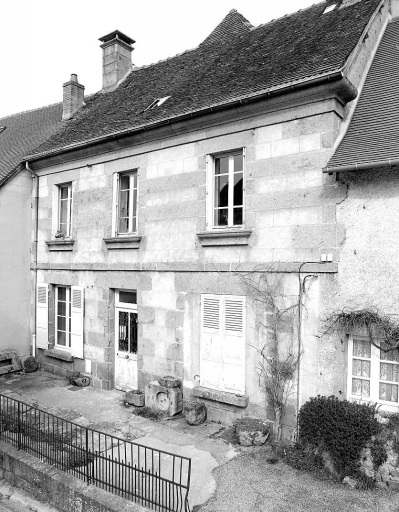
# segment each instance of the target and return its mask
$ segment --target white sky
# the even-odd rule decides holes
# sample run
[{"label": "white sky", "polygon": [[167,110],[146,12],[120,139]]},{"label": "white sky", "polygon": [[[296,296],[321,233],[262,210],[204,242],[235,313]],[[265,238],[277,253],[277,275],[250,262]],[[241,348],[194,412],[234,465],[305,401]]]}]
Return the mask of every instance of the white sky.
[{"label": "white sky", "polygon": [[312,5],[320,0],[204,0],[198,2],[177,0],[28,0],[0,0],[0,117],[62,101],[62,84],[68,81],[71,73],[77,73],[79,81],[86,87],[85,94],[97,92],[101,87],[101,60],[102,52],[98,38],[116,29],[136,40],[132,57],[133,63],[138,66],[155,62],[196,46],[208,35],[232,8],[236,9],[255,26]]}]

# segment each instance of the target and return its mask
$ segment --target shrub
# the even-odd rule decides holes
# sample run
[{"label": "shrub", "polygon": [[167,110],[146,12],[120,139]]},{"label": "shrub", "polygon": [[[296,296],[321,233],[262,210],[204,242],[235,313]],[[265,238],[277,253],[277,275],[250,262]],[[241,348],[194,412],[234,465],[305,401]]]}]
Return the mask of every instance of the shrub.
[{"label": "shrub", "polygon": [[375,404],[357,403],[341,400],[333,396],[328,397],[318,396],[311,399],[302,406],[299,413],[299,443],[304,447],[309,447],[329,452],[335,471],[341,476],[346,475],[352,475],[356,473],[362,449],[366,447],[379,432],[379,425],[375,417],[376,409]]}]

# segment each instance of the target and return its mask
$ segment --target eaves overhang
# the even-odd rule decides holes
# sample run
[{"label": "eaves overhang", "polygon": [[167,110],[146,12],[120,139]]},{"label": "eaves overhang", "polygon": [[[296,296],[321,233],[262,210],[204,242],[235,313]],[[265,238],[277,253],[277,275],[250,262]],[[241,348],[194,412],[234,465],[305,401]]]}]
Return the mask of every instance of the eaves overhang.
[{"label": "eaves overhang", "polygon": [[28,155],[24,157],[23,161],[34,162],[65,153],[69,153],[87,147],[146,131],[153,130],[157,128],[219,111],[230,109],[242,105],[271,99],[275,97],[285,95],[297,91],[330,83],[337,83],[335,94],[338,100],[344,105],[357,97],[357,90],[349,80],[344,75],[341,69],[335,72],[312,77],[308,79],[281,85],[246,96],[230,100],[230,101],[216,104],[194,111],[185,113],[159,120],[153,123],[137,126],[79,142],[62,147],[36,154]]}]

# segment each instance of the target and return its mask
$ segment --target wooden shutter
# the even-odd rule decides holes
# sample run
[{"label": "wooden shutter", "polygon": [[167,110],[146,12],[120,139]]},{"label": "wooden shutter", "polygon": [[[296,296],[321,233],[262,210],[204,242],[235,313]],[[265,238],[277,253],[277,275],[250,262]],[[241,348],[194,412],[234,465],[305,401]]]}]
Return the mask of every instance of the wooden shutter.
[{"label": "wooden shutter", "polygon": [[36,308],[36,344],[37,348],[44,349],[48,349],[48,284],[42,283],[37,283]]},{"label": "wooden shutter", "polygon": [[222,359],[222,370],[223,388],[225,391],[243,394],[245,393],[245,316],[245,297],[233,296],[228,296],[224,298],[223,334]]},{"label": "wooden shutter", "polygon": [[113,197],[112,220],[112,237],[116,237],[118,233],[118,224],[119,220],[118,219],[119,215],[118,213],[119,191],[119,173],[115,173],[113,176]]},{"label": "wooden shutter", "polygon": [[83,325],[84,303],[84,288],[80,286],[72,286],[71,289],[71,352],[74,357],[83,359]]},{"label": "wooden shutter", "polygon": [[214,295],[202,295],[201,334],[201,348],[200,371],[201,386],[208,387],[214,389],[220,389],[221,357],[222,340],[221,333],[221,306],[222,304],[220,296]]}]

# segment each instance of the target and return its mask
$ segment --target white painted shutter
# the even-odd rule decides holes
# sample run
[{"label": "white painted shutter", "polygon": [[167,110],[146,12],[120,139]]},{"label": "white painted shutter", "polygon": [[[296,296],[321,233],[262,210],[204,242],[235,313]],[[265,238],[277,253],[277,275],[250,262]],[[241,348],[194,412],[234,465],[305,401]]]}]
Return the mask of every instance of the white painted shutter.
[{"label": "white painted shutter", "polygon": [[223,336],[222,357],[222,384],[224,391],[232,392],[240,394],[245,394],[245,315],[245,297],[233,296],[228,296],[224,298]]},{"label": "white painted shutter", "polygon": [[71,352],[74,357],[83,359],[83,330],[84,298],[84,288],[80,286],[72,286],[71,289]]},{"label": "white painted shutter", "polygon": [[44,349],[48,349],[48,284],[42,283],[37,283],[36,312],[36,344],[37,348]]},{"label": "white painted shutter", "polygon": [[119,173],[115,173],[113,176],[113,197],[112,220],[112,236],[116,238],[118,231],[118,211],[119,179]]},{"label": "white painted shutter", "polygon": [[221,327],[221,309],[222,304],[221,297],[216,295],[202,295],[201,328],[201,341],[200,380],[201,386],[208,387],[214,389],[220,389],[221,365],[221,350],[222,346]]}]

